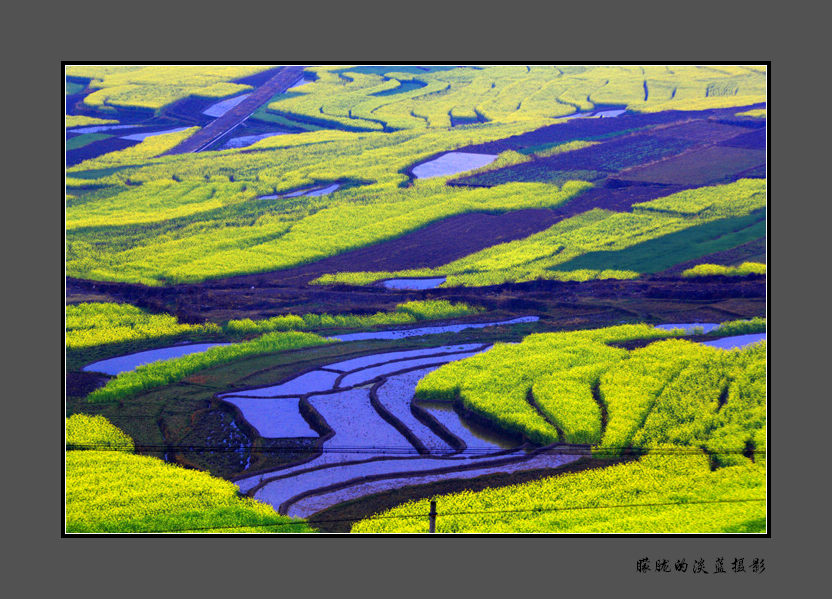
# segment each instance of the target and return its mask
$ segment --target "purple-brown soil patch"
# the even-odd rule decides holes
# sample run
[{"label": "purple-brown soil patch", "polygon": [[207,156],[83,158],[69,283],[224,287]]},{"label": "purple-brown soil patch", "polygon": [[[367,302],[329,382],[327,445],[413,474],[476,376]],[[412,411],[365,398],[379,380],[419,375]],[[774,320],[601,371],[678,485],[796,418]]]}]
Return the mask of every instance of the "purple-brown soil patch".
[{"label": "purple-brown soil patch", "polygon": [[[561,219],[549,209],[528,209],[500,214],[472,213],[453,216],[430,224],[397,238],[349,251],[305,265],[267,273],[237,276],[233,278],[234,284],[249,285],[296,285],[305,283],[326,273],[361,271],[393,271],[424,267],[436,267],[496,244],[523,238],[546,229]],[[225,285],[233,279],[219,279],[203,284],[212,287]]]},{"label": "purple-brown soil patch", "polygon": [[315,513],[339,503],[372,494],[413,485],[427,484],[444,480],[475,478],[481,476],[502,473],[512,473],[533,470],[556,468],[580,459],[580,454],[561,454],[544,452],[534,456],[490,466],[485,463],[481,468],[390,478],[360,482],[354,485],[325,493],[309,495],[289,504],[285,514],[294,517],[306,518]]},{"label": "purple-brown soil patch", "polygon": [[649,132],[656,137],[669,137],[682,138],[696,141],[714,143],[726,140],[748,132],[747,128],[729,125],[710,120],[698,120],[664,127],[656,127]]},{"label": "purple-brown soil patch", "polygon": [[299,409],[299,398],[226,397],[222,399],[238,407],[248,423],[255,428],[261,437],[272,438],[318,437],[317,433],[313,430],[301,415]]},{"label": "purple-brown soil patch", "polygon": [[657,184],[670,184],[702,186],[735,180],[739,173],[765,164],[766,156],[763,151],[721,146],[711,146],[681,154],[649,165],[632,168],[618,175],[620,180],[647,182]]},{"label": "purple-brown soil patch", "polygon": [[742,148],[758,150],[766,150],[767,132],[765,129],[757,129],[732,138],[721,143],[720,145],[737,148]]},{"label": "purple-brown soil patch", "polygon": [[[743,119],[731,119],[736,112],[764,106],[761,104],[753,106],[699,111],[666,111],[642,114],[634,113],[624,114],[615,118],[575,118],[526,133],[495,141],[460,148],[460,151],[486,153],[498,153],[508,150],[517,150],[550,144],[612,136],[616,134],[651,126],[709,118],[726,119],[730,125],[747,126]],[[756,126],[752,118],[750,126]]]},{"label": "purple-brown soil patch", "polygon": [[619,137],[601,144],[568,152],[550,157],[536,159],[529,162],[505,167],[488,172],[455,179],[452,183],[456,185],[493,185],[513,181],[544,181],[558,184],[570,179],[596,180],[624,169],[675,155],[695,145],[698,141],[674,137],[661,137],[645,134],[639,134]]}]

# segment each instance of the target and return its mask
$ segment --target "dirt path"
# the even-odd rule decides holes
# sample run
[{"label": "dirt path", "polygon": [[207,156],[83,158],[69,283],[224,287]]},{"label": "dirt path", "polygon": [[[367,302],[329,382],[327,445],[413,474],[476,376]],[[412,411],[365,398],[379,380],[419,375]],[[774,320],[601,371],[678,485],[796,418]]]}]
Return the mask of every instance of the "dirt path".
[{"label": "dirt path", "polygon": [[239,104],[163,155],[180,154],[203,151],[221,137],[239,125],[272,97],[287,90],[300,76],[305,67],[301,65],[285,66],[275,75],[258,88]]}]

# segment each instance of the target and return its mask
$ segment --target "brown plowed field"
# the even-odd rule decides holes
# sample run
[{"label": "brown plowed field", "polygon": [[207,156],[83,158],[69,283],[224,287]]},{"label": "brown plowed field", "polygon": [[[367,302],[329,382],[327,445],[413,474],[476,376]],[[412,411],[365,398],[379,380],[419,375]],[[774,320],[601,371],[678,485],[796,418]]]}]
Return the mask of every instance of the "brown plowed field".
[{"label": "brown plowed field", "polygon": [[652,164],[631,168],[618,174],[619,178],[624,180],[662,184],[685,184],[695,186],[702,186],[714,184],[729,180],[735,180],[737,173],[766,164],[766,156],[765,151],[724,146],[710,146],[704,148],[683,153]]}]

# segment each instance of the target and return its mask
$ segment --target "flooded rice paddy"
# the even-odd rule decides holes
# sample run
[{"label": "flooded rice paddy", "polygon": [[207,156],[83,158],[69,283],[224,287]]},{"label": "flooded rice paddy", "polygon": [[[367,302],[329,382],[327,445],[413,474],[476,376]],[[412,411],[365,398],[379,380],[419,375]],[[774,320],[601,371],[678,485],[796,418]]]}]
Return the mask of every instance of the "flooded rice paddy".
[{"label": "flooded rice paddy", "polygon": [[312,429],[300,413],[298,397],[277,399],[270,401],[265,401],[257,397],[224,397],[224,401],[234,405],[245,415],[247,420],[263,438],[285,438],[318,437],[317,433]]},{"label": "flooded rice paddy", "polygon": [[449,152],[432,160],[420,164],[412,168],[412,173],[414,177],[419,179],[453,175],[485,166],[496,160],[497,155],[462,152]]},{"label": "flooded rice paddy", "polygon": [[[308,515],[349,499],[404,486],[457,478],[470,478],[487,474],[553,467],[572,461],[579,456],[551,453],[541,455],[531,454],[507,440],[480,434],[461,420],[453,410],[445,411],[438,408],[415,410],[412,406],[416,385],[423,376],[445,363],[466,358],[488,349],[487,345],[464,344],[426,349],[383,353],[330,364],[274,386],[220,395],[220,399],[235,403],[250,423],[261,431],[270,430],[281,436],[307,431],[297,419],[300,414],[287,414],[295,403],[293,398],[265,396],[290,390],[299,393],[331,430],[322,443],[319,454],[308,460],[280,469],[243,478],[235,482],[241,491],[272,505],[283,513]],[[275,404],[276,422],[267,422],[270,402]],[[321,392],[326,379],[332,382],[329,392]],[[337,378],[322,377],[326,372]],[[252,396],[242,399],[243,392]]]}]

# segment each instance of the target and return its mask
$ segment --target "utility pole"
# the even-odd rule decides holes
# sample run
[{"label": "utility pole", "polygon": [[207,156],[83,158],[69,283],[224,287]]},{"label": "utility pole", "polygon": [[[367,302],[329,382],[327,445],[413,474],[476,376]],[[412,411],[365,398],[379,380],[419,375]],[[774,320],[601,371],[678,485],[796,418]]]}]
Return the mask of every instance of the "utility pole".
[{"label": "utility pole", "polygon": [[429,533],[435,533],[436,519],[437,515],[436,506],[436,501],[432,499],[430,503],[429,524]]}]

